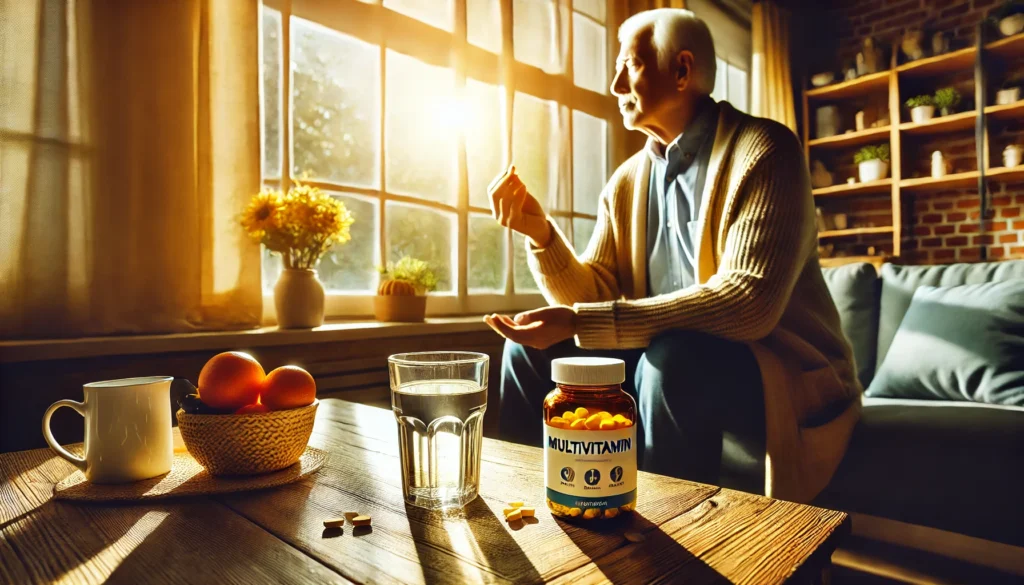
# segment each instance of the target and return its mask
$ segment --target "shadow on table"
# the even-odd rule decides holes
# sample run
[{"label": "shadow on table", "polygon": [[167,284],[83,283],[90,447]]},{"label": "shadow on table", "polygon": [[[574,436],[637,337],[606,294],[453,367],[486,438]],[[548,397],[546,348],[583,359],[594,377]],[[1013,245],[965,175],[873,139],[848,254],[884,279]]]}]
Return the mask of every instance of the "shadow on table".
[{"label": "shadow on table", "polygon": [[[697,557],[659,527],[636,512],[619,518],[584,524],[575,524],[555,518],[556,522],[577,546],[597,567],[612,584],[646,582],[672,574],[671,582],[681,582],[689,584],[713,584],[729,582],[724,576]],[[623,537],[626,532],[642,534],[643,541],[634,543]],[[623,543],[613,549],[608,544],[614,539]]]},{"label": "shadow on table", "polygon": [[[517,583],[541,583],[540,575],[525,553],[508,532],[504,522],[497,517],[479,496],[459,511],[446,513],[439,511],[430,511],[405,504],[412,534],[421,565],[436,571],[453,570],[447,566],[453,564],[462,565],[454,570],[467,570],[466,564],[472,563],[486,567],[491,572]],[[464,581],[483,581],[482,575],[464,575]],[[463,539],[461,546],[456,546],[455,539]],[[466,560],[455,561],[456,556]]]}]

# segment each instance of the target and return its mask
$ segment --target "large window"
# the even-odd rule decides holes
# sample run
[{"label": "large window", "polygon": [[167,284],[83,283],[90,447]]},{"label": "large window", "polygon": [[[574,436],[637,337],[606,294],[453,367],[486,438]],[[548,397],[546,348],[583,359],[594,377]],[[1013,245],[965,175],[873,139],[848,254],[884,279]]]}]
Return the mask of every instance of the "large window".
[{"label": "large window", "polygon": [[[342,199],[355,216],[351,242],[330,251],[320,263],[320,277],[329,293],[328,316],[368,315],[378,280],[376,266],[409,255],[428,261],[439,275],[439,287],[428,308],[436,314],[518,309],[540,305],[537,287],[527,267],[523,242],[491,219],[485,186],[511,161],[577,250],[584,250],[595,225],[598,197],[611,169],[610,123],[619,117],[614,99],[608,95],[610,39],[618,23],[610,23],[606,0],[559,1],[543,0],[385,0],[376,3],[353,0],[265,0],[262,19],[263,173],[265,185],[285,188],[295,177],[320,187]],[[264,253],[263,282],[268,295],[281,269],[280,259]]]},{"label": "large window", "polygon": [[748,99],[749,91],[748,72],[740,65],[735,65],[717,56],[717,70],[715,86],[712,96],[715,100],[727,100],[738,110],[749,113]]}]

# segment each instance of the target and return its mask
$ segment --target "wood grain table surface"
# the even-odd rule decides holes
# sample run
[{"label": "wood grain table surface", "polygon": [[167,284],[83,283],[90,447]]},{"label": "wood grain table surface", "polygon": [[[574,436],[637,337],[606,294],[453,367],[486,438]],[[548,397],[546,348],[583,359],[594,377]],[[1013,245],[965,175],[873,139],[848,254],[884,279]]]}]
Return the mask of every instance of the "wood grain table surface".
[{"label": "wood grain table surface", "polygon": [[[459,512],[431,512],[404,505],[395,422],[390,411],[329,398],[321,402],[310,444],[330,451],[329,461],[317,474],[299,483],[252,493],[170,500],[156,505],[84,504],[52,500],[53,485],[75,469],[47,449],[0,454],[0,584],[65,582],[74,583],[551,583],[737,583],[767,585],[819,581],[840,538],[850,531],[847,514],[646,473],[639,473],[637,513],[602,524],[577,525],[552,518],[544,506],[542,450],[485,438],[480,496]],[[536,521],[513,528],[503,521],[502,510],[509,501],[524,499],[538,508]],[[322,521],[354,510],[373,517],[372,527],[325,530]],[[636,544],[623,538],[626,531],[642,533],[644,539]]]}]

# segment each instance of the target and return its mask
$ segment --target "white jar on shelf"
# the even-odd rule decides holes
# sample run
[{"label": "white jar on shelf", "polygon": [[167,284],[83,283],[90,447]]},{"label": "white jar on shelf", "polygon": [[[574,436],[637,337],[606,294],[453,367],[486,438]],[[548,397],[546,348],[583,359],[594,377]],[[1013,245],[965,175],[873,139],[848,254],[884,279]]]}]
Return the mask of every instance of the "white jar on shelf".
[{"label": "white jar on shelf", "polygon": [[874,159],[858,163],[858,170],[860,182],[863,183],[885,179],[888,173],[888,162],[878,159]]},{"label": "white jar on shelf", "polygon": [[1003,152],[1003,162],[1005,167],[1012,168],[1021,164],[1022,154],[1024,151],[1020,145],[1012,144],[1006,147]]}]

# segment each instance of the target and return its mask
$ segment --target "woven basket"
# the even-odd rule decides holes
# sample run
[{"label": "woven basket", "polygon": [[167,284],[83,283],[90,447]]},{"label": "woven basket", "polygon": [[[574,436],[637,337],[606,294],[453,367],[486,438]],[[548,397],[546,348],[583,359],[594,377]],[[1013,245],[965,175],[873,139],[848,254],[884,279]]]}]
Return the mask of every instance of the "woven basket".
[{"label": "woven basket", "polygon": [[311,405],[294,409],[242,415],[230,414],[220,415],[190,414],[178,409],[176,416],[182,438],[189,452],[210,473],[215,476],[260,474],[280,470],[295,463],[306,448],[312,430],[319,401],[315,400]]}]

